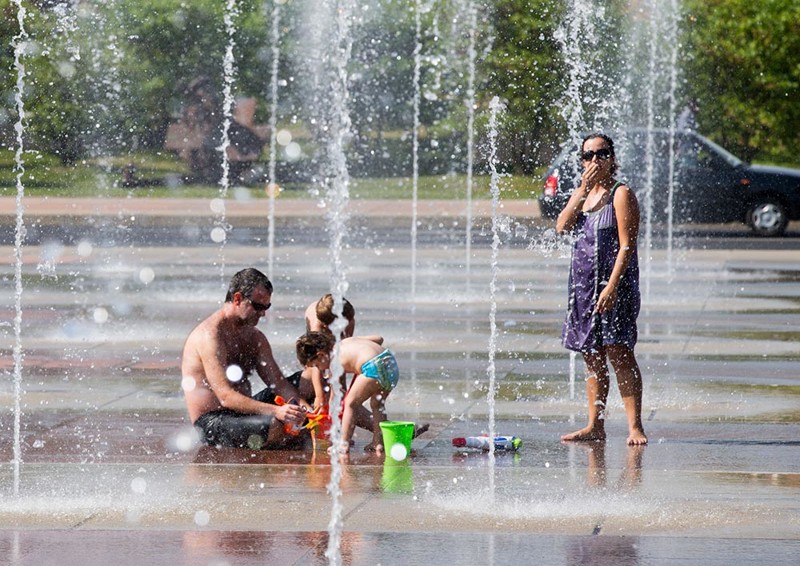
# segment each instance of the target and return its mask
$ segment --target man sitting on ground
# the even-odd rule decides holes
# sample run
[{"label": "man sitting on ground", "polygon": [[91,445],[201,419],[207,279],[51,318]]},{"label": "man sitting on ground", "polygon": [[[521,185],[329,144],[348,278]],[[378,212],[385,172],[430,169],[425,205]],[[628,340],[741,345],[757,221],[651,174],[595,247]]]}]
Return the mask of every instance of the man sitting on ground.
[{"label": "man sitting on ground", "polygon": [[[296,388],[284,378],[274,358],[267,337],[255,327],[270,307],[273,288],[269,279],[257,269],[248,268],[238,272],[232,277],[223,306],[200,323],[190,334],[185,343],[182,358],[182,383],[189,416],[205,442],[212,445],[258,449],[293,447],[300,443],[297,438],[284,432],[284,424],[303,425],[305,413],[310,407],[307,402],[301,399]],[[254,371],[268,387],[253,396],[249,377]],[[275,405],[276,394],[287,400],[295,399],[299,404]]]}]

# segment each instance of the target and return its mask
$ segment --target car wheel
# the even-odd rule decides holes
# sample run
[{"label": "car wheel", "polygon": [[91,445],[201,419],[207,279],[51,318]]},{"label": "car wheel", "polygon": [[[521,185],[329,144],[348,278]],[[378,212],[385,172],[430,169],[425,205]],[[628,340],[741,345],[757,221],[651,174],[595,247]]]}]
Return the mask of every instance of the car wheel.
[{"label": "car wheel", "polygon": [[756,234],[765,237],[773,237],[782,235],[786,228],[788,221],[786,210],[784,206],[776,200],[770,199],[766,199],[762,201],[757,201],[748,213],[748,223]]}]

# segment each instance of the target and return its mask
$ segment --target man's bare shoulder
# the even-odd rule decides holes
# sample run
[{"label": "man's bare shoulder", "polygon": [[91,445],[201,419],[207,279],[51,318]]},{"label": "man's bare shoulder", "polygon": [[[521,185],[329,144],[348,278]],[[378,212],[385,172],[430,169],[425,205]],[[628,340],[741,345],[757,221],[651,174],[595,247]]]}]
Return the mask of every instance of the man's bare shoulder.
[{"label": "man's bare shoulder", "polygon": [[215,334],[218,330],[221,322],[221,318],[219,315],[219,310],[198,323],[190,333],[187,339],[187,343],[203,339],[206,339],[211,335]]},{"label": "man's bare shoulder", "polygon": [[261,330],[256,327],[243,327],[240,331],[240,335],[239,339],[242,343],[256,346],[263,345],[270,347],[269,342],[265,334]]},{"label": "man's bare shoulder", "polygon": [[213,313],[195,326],[188,336],[184,344],[183,353],[183,358],[202,356],[210,350],[218,350],[222,344],[224,332],[221,329],[223,322],[223,316],[221,310]]}]

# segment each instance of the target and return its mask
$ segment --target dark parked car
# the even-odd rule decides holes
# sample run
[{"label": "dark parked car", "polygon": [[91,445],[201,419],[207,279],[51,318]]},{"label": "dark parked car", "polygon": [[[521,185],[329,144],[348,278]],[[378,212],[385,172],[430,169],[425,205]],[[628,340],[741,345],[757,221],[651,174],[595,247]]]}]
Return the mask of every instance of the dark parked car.
[{"label": "dark parked car", "polygon": [[[778,236],[784,233],[789,220],[800,220],[800,170],[747,164],[707,138],[690,131],[676,131],[673,137],[673,222],[678,223],[702,223],[743,222],[760,236]],[[630,129],[609,135],[614,139],[617,162],[620,168],[616,177],[627,182],[637,194],[644,220],[648,201],[652,200],[652,218],[656,223],[667,220],[670,171],[669,130],[663,129],[652,130],[649,144],[647,129]],[[563,144],[562,151],[545,174],[544,192],[539,201],[543,216],[554,219],[562,209],[580,179],[578,149],[574,144]],[[648,170],[647,147],[652,148],[652,167]],[[651,199],[647,198],[647,186],[652,186]]]}]

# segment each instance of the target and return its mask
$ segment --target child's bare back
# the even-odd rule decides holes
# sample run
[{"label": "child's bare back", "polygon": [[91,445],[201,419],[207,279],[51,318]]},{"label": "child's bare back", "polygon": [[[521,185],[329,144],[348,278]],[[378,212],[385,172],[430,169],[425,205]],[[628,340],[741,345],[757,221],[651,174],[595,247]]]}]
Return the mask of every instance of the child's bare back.
[{"label": "child's bare back", "polygon": [[360,375],[363,364],[373,359],[384,351],[385,347],[371,339],[362,337],[350,337],[342,340],[340,344],[339,358],[345,372],[351,374]]}]

